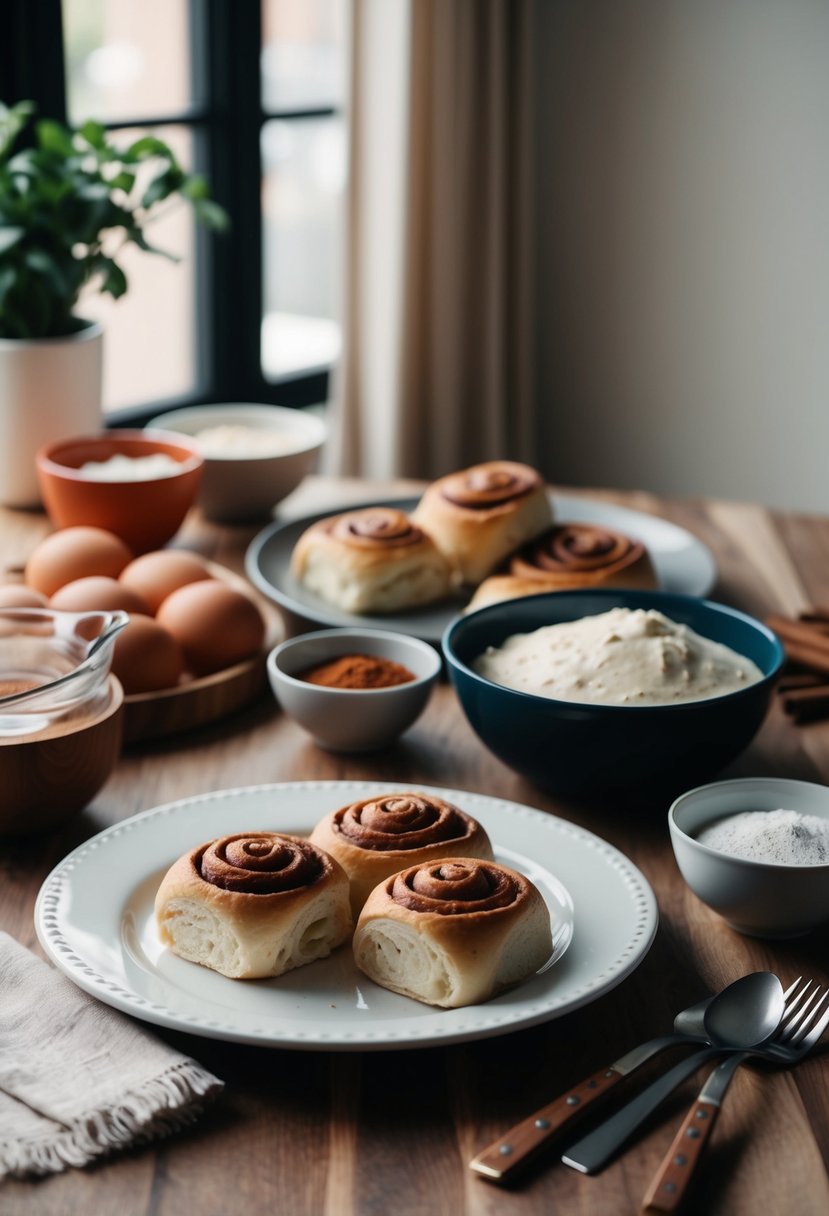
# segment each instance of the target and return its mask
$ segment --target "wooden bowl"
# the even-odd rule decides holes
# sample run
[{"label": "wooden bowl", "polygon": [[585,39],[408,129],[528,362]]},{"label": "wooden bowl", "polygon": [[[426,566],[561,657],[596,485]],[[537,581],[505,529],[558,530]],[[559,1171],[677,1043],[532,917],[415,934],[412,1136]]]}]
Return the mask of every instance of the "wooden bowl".
[{"label": "wooden bowl", "polygon": [[32,736],[0,737],[0,835],[24,835],[55,828],[69,819],[92,800],[113,771],[121,749],[124,699],[122,687],[114,676],[109,676],[107,701],[96,714],[70,718]]}]

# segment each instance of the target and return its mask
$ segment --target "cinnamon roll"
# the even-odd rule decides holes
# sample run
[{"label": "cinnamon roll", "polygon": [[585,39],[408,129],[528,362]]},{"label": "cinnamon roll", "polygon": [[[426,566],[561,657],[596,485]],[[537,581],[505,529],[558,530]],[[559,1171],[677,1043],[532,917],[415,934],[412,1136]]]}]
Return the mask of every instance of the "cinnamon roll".
[{"label": "cinnamon roll", "polygon": [[436,543],[459,572],[463,582],[474,585],[479,583],[519,546],[543,532],[553,523],[552,507],[540,474],[529,466],[511,461],[494,461],[475,466],[443,477],[429,486],[412,515],[413,520],[434,538]]},{"label": "cinnamon roll", "polygon": [[275,976],[325,956],[346,939],[352,926],[348,896],[348,878],[337,862],[305,839],[269,832],[253,832],[226,836],[201,845],[177,860],[164,876],[156,896],[155,912],[160,938],[175,954],[234,978],[245,979]]},{"label": "cinnamon roll", "polygon": [[509,573],[491,575],[479,586],[466,609],[472,611],[498,601],[544,592],[599,586],[650,589],[657,587],[657,578],[649,555],[643,543],[604,526],[578,523],[567,523],[554,526],[513,555],[509,563]]},{"label": "cinnamon roll", "polygon": [[451,566],[432,539],[402,511],[392,507],[371,507],[332,516],[312,524],[297,540],[291,556],[291,572],[306,588],[344,611],[365,614],[405,610],[445,598],[452,593],[454,582]]},{"label": "cinnamon roll", "polygon": [[357,916],[373,888],[384,879],[413,864],[451,856],[470,856],[489,859],[494,857],[488,834],[475,819],[452,804],[434,796],[421,793],[402,792],[386,794],[352,803],[329,814],[314,829],[310,837],[311,841],[334,857],[343,867],[350,879],[352,912]]},{"label": "cinnamon roll", "polygon": [[535,885],[522,874],[492,861],[459,856],[413,866],[379,884],[370,895],[360,915],[353,940],[354,957],[358,967],[378,985],[432,1005],[451,1008],[478,1003],[530,977],[549,959],[552,949],[551,923],[546,903]]}]

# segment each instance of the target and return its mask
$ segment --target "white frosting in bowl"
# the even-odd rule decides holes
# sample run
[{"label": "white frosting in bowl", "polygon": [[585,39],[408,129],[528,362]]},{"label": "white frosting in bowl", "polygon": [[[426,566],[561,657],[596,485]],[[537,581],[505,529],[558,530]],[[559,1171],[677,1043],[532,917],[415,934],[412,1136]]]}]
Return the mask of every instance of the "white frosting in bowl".
[{"label": "white frosting in bowl", "polygon": [[615,608],[609,612],[544,627],[530,633],[512,635],[499,647],[490,647],[473,663],[474,671],[493,682],[528,693],[562,701],[627,706],[651,706],[696,701],[732,693],[760,681],[764,675],[751,660],[720,643],[713,642],[655,610]]}]

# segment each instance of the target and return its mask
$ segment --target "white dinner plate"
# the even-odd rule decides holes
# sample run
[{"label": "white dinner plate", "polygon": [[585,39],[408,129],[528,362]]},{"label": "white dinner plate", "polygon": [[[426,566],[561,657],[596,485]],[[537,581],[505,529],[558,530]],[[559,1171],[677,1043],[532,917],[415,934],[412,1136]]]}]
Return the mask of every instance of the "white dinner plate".
[{"label": "white dinner plate", "polygon": [[[385,615],[360,615],[342,611],[305,588],[290,572],[290,558],[297,539],[313,523],[338,512],[332,509],[282,523],[271,524],[255,537],[246,554],[246,572],[249,579],[263,594],[297,616],[325,627],[367,627],[404,632],[437,645],[449,623],[464,607],[469,596],[449,599],[420,609]],[[601,524],[642,542],[648,548],[661,591],[705,597],[716,581],[716,565],[710,550],[688,531],[659,517],[597,500],[554,494],[552,500],[556,521]],[[341,510],[355,510],[373,506],[394,506],[405,511],[413,510],[419,499],[409,498],[346,505]]]},{"label": "white dinner plate", "polygon": [[[229,790],[186,799],[144,812],[98,834],[64,858],[43,884],[36,903],[35,924],[44,951],[73,982],[102,1001],[147,1022],[206,1037],[297,1049],[370,1050],[422,1047],[498,1035],[558,1017],[590,1002],[617,985],[638,966],[653,940],[658,920],[655,899],[645,878],[624,855],[598,837],[559,818],[516,803],[455,790],[402,784],[333,781],[277,784]],[[555,941],[552,959],[532,979],[484,1004],[453,1010],[437,1009],[377,987],[357,970],[347,943],[328,958],[270,980],[236,981],[172,955],[159,941],[153,917],[153,898],[165,871],[180,854],[211,838],[247,830],[277,830],[303,836],[326,814],[351,801],[392,790],[423,790],[455,803],[479,820],[491,836],[498,860],[525,873],[539,887],[551,911]]]}]

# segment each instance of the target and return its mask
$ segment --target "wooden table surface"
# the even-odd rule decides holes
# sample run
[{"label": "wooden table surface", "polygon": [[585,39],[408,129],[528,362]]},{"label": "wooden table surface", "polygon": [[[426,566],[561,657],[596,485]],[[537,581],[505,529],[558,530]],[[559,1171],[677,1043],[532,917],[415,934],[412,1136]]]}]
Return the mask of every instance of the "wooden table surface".
[{"label": "wooden table surface", "polygon": [[[785,944],[749,939],[729,929],[688,892],[672,859],[663,804],[622,813],[611,804],[577,808],[547,796],[515,775],[485,750],[467,724],[450,686],[440,685],[422,718],[393,748],[376,755],[350,758],[325,754],[266,697],[232,718],[198,732],[130,748],[93,804],[59,834],[32,842],[0,841],[0,927],[39,953],[33,923],[34,900],[45,876],[69,850],[108,825],[163,802],[215,789],[275,781],[334,779],[415,782],[484,792],[554,812],[599,834],[626,853],[644,872],[657,896],[661,922],[653,947],[633,976],[584,1009],[537,1027],[469,1044],[393,1052],[328,1053],[256,1048],[161,1031],[163,1038],[200,1060],[228,1083],[222,1098],[189,1132],[88,1168],[34,1182],[8,1181],[0,1189],[3,1216],[82,1216],[111,1212],[123,1216],[226,1216],[234,1212],[288,1216],[502,1216],[551,1212],[615,1216],[638,1212],[643,1195],[701,1078],[685,1085],[620,1159],[594,1178],[580,1175],[549,1158],[516,1189],[499,1189],[469,1172],[468,1159],[510,1125],[641,1040],[669,1031],[676,1011],[747,972],[770,968],[787,980],[804,973],[828,981],[827,929]],[[829,1093],[826,1058],[817,1056],[786,1073],[741,1068],[725,1102],[691,1210],[717,1216],[823,1216],[829,1209]],[[760,506],[717,501],[667,502],[645,494],[603,494],[589,494],[673,520],[702,538],[716,555],[720,575],[714,597],[760,616],[774,610],[792,613],[813,602],[829,603],[829,519],[773,513]],[[754,744],[725,775],[774,775],[829,781],[829,723],[793,726],[775,705]],[[254,529],[209,526],[193,514],[175,540],[239,571]],[[391,487],[310,479],[282,506],[285,517],[387,493]],[[3,562],[19,565],[48,526],[39,514],[7,511],[0,516]]]}]

